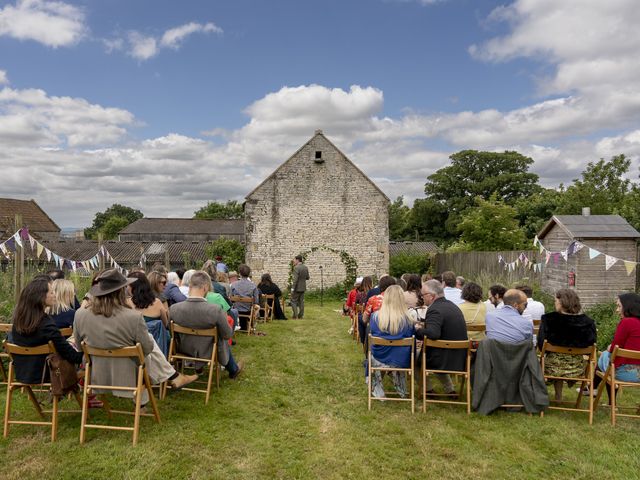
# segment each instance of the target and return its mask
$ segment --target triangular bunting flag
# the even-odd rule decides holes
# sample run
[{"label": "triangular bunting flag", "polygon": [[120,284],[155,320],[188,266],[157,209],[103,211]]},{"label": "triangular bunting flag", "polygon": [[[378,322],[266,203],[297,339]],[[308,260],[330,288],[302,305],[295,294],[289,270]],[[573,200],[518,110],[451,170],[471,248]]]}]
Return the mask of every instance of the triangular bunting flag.
[{"label": "triangular bunting flag", "polygon": [[39,259],[42,254],[44,250],[44,249],[43,245],[38,242],[36,246],[36,257]]},{"label": "triangular bunting flag", "polygon": [[619,260],[615,257],[609,256],[610,255],[605,255],[605,264],[606,270],[608,270]]},{"label": "triangular bunting flag", "polygon": [[27,227],[24,227],[19,230],[19,231],[21,238],[26,241],[29,237],[30,236],[29,231]]},{"label": "triangular bunting flag", "polygon": [[567,261],[568,253],[568,251],[566,250],[561,252],[560,253],[560,254],[565,261]]},{"label": "triangular bunting flag", "polygon": [[56,254],[52,252],[51,253],[52,257],[53,255],[54,262],[57,266],[59,262],[59,256]]},{"label": "triangular bunting flag", "polygon": [[601,254],[602,253],[592,248],[589,248],[589,255],[590,259],[594,259],[595,258]]},{"label": "triangular bunting flag", "polygon": [[52,252],[47,248],[45,246],[45,251],[47,259],[47,261],[51,261],[52,256]]},{"label": "triangular bunting flag", "polygon": [[627,273],[627,275],[629,275],[633,272],[636,267],[636,262],[629,261],[625,260],[624,263]]},{"label": "triangular bunting flag", "polygon": [[21,247],[23,246],[21,237],[20,236],[19,232],[16,232],[13,237],[13,240],[14,238],[16,244]]},{"label": "triangular bunting flag", "polygon": [[551,255],[548,251],[546,254],[546,259],[545,263],[548,264],[551,257]]},{"label": "triangular bunting flag", "polygon": [[581,249],[585,247],[585,245],[580,242],[576,241],[575,244],[575,253],[579,252]]},{"label": "triangular bunting flag", "polygon": [[30,235],[28,237],[32,251],[34,250],[34,247],[36,242],[34,238]]},{"label": "triangular bunting flag", "polygon": [[545,250],[545,249],[542,245],[541,243],[540,246],[539,251],[541,255]]},{"label": "triangular bunting flag", "polygon": [[6,248],[4,243],[1,243],[0,246],[0,250],[6,257],[8,253],[7,248]]}]

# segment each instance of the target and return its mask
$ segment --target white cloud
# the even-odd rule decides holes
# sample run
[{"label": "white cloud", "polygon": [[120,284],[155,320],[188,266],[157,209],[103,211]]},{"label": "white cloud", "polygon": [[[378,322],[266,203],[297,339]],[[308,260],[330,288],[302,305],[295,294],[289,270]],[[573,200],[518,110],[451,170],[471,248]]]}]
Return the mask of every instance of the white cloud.
[{"label": "white cloud", "polygon": [[86,33],[85,18],[83,11],[78,7],[59,1],[29,0],[18,0],[15,5],[8,4],[0,10],[0,34],[21,40],[32,40],[53,48],[76,45]]},{"label": "white cloud", "polygon": [[0,70],[0,85],[5,85],[10,83],[8,77],[5,70]]},{"label": "white cloud", "polygon": [[192,22],[186,24],[167,30],[160,36],[145,34],[135,30],[127,32],[125,36],[102,40],[108,54],[114,51],[125,51],[130,56],[138,60],[145,61],[158,55],[162,49],[167,49],[178,50],[189,36],[198,33],[204,34],[215,33],[222,36],[223,30],[212,22],[204,24]]},{"label": "white cloud", "polygon": [[160,42],[162,46],[174,49],[178,49],[183,41],[189,36],[195,33],[215,33],[220,35],[224,32],[222,29],[213,23],[200,24],[193,22],[181,26],[167,30],[163,35]]}]

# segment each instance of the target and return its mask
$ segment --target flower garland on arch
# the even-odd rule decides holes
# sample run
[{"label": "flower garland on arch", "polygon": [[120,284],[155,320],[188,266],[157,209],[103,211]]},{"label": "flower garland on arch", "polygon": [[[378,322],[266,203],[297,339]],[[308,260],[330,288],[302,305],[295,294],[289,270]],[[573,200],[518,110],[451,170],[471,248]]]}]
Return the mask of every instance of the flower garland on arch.
[{"label": "flower garland on arch", "polygon": [[[356,259],[344,250],[340,250],[324,245],[312,247],[308,250],[299,254],[303,258],[303,262],[306,262],[307,256],[319,250],[329,251],[330,252],[339,255],[341,261],[345,267],[346,272],[346,276],[344,283],[345,288],[350,288],[354,283],[357,276],[357,269],[358,267]],[[290,291],[292,287],[292,279],[294,266],[292,261],[290,265],[287,286],[288,284],[288,291]]]}]

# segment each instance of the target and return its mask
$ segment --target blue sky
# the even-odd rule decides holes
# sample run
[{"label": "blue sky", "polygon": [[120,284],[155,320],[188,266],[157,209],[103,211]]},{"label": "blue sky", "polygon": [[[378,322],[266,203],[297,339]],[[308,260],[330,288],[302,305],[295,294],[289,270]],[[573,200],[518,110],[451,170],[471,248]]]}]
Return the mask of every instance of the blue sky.
[{"label": "blue sky", "polygon": [[421,195],[426,176],[447,164],[449,154],[467,148],[491,150],[515,149],[532,157],[542,183],[552,187],[577,177],[589,161],[625,152],[633,158],[635,179],[640,151],[640,92],[635,80],[640,72],[638,16],[635,1],[549,0],[486,1],[482,0],[226,1],[0,1],[0,144],[5,145],[0,164],[4,172],[1,196],[36,199],[61,227],[89,225],[95,213],[118,201],[142,210],[148,216],[186,217],[209,200],[241,199],[320,128],[392,198],[403,194],[409,203]]}]

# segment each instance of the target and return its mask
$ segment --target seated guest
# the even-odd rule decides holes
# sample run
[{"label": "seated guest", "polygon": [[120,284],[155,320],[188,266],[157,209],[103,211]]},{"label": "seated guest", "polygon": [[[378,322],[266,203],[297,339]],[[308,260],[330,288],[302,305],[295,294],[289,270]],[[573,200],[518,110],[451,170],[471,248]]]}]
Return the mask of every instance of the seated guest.
[{"label": "seated guest", "polygon": [[515,288],[523,292],[527,297],[527,306],[523,314],[524,318],[529,318],[532,320],[540,320],[542,316],[545,312],[544,304],[538,301],[532,299],[532,288],[527,285],[519,285],[515,287]]},{"label": "seated guest", "polygon": [[212,276],[212,285],[215,292],[225,296],[227,300],[231,295],[231,288],[228,274],[225,272],[217,272],[215,277]]},{"label": "seated guest", "polygon": [[[49,270],[46,274],[50,277],[51,281],[54,281],[59,279],[61,280],[65,279],[65,273],[63,270],[59,269],[51,269],[53,270]],[[74,301],[73,308],[76,309],[80,308],[80,303],[77,298],[74,290]]]},{"label": "seated guest", "polygon": [[[147,329],[142,313],[131,308],[127,303],[125,286],[137,282],[138,278],[126,278],[115,269],[110,269],[102,272],[96,276],[90,289],[91,299],[89,306],[77,311],[74,326],[74,335],[79,345],[83,340],[91,347],[103,349],[116,349],[140,344],[146,358],[145,362],[151,382],[157,384],[167,381],[175,388],[180,388],[198,379],[198,375],[184,375],[177,372],[169,363]],[[101,358],[97,357],[93,359],[92,382],[101,385],[126,386],[136,386],[137,367],[129,358]],[[113,395],[131,397],[133,393],[114,390]],[[148,400],[146,391],[143,397],[143,404]]]},{"label": "seated guest", "polygon": [[498,309],[503,308],[504,304],[503,301],[503,297],[507,290],[505,287],[499,284],[494,284],[489,289],[489,297],[485,304],[487,306],[487,310]]},{"label": "seated guest", "polygon": [[456,277],[453,271],[447,271],[442,273],[442,282],[444,291],[444,295],[446,299],[452,302],[457,305],[461,304],[463,301],[461,297],[461,290],[458,288],[456,288]]},{"label": "seated guest", "polygon": [[423,307],[424,301],[422,295],[422,283],[419,275],[415,274],[410,274],[406,276],[407,287],[403,294],[407,308],[410,309]]},{"label": "seated guest", "polygon": [[[557,291],[555,295],[555,312],[543,314],[537,338],[538,348],[542,349],[545,339],[554,346],[583,348],[593,346],[596,342],[596,326],[594,321],[581,311],[580,299],[575,291],[571,289],[565,288]],[[583,376],[586,367],[586,363],[581,356],[560,354],[551,351],[545,355],[545,369],[547,374],[552,376],[573,377]],[[558,402],[562,400],[563,380],[554,380],[555,398]]]},{"label": "seated guest", "polygon": [[[191,277],[190,282],[189,295],[186,301],[172,306],[170,310],[171,318],[175,323],[184,327],[198,329],[206,329],[216,327],[218,336],[217,343],[217,356],[219,362],[229,374],[229,378],[234,379],[239,375],[243,367],[243,362],[236,363],[232,355],[230,347],[226,341],[233,335],[233,331],[227,322],[226,316],[222,309],[219,305],[208,303],[205,298],[211,287],[211,279],[205,271],[196,271]],[[213,347],[212,338],[199,337],[178,334],[177,340],[178,344],[177,350],[184,354],[196,357],[207,358],[211,357]],[[196,370],[200,366],[196,364]]]},{"label": "seated guest", "polygon": [[150,285],[153,293],[155,297],[159,299],[163,304],[168,311],[168,305],[167,300],[164,295],[164,291],[166,287],[167,283],[167,274],[155,270],[150,272],[147,276]]},{"label": "seated guest", "polygon": [[169,272],[167,275],[167,283],[163,292],[163,295],[165,298],[169,307],[172,305],[186,300],[186,296],[179,290],[180,280],[177,272]]},{"label": "seated guest", "polygon": [[232,271],[228,272],[228,282],[230,285],[238,281],[239,277],[238,273],[235,271]]},{"label": "seated guest", "polygon": [[282,293],[278,285],[273,282],[270,273],[266,273],[262,275],[261,280],[257,287],[262,294],[269,295],[275,295],[275,299],[273,304],[274,314],[273,318],[277,320],[285,320],[287,319],[283,311],[281,306],[280,299],[282,297]]},{"label": "seated guest", "polygon": [[[253,306],[259,304],[259,292],[257,286],[250,280],[251,270],[247,264],[241,264],[238,268],[241,279],[231,284],[232,297],[233,296],[249,297],[253,299],[253,303],[237,302],[233,304],[239,314],[249,314]],[[240,324],[242,330],[247,330],[247,319],[241,317]]]},{"label": "seated guest", "polygon": [[[59,354],[66,360],[73,364],[79,365],[83,359],[83,354],[75,350],[63,337],[51,317],[45,313],[45,309],[53,307],[55,303],[55,296],[52,284],[48,277],[39,277],[27,284],[22,291],[13,314],[12,328],[9,341],[14,344],[24,347],[34,347],[44,345],[51,341]],[[48,382],[50,377],[48,369],[45,369],[46,354],[34,356],[14,355],[15,378],[20,382],[31,384],[39,384],[43,382],[43,371],[44,373],[44,382]]]},{"label": "seated guest", "polygon": [[[414,333],[413,323],[408,316],[402,289],[399,285],[391,285],[386,289],[381,308],[373,313],[371,317],[371,335],[389,340],[398,340],[412,337]],[[372,367],[391,367],[408,368],[411,364],[411,347],[394,347],[378,345],[372,345],[371,350]],[[391,376],[395,389],[401,398],[405,398],[407,394],[406,375],[402,372],[392,371]],[[372,393],[374,397],[385,397],[384,393],[381,372],[375,371],[372,380]]]},{"label": "seated guest", "polygon": [[[424,328],[418,322],[415,333],[417,339],[446,340],[467,340],[466,326],[463,314],[458,306],[445,298],[442,284],[436,280],[430,280],[423,284],[422,293],[425,303],[428,306]],[[426,369],[460,371],[465,370],[466,350],[451,350],[435,348],[427,348]],[[455,389],[449,374],[436,374],[446,394],[455,394]],[[433,393],[433,383],[428,375],[426,388],[428,393]]]},{"label": "seated guest", "polygon": [[184,273],[182,277],[181,282],[179,289],[183,295],[188,296],[188,291],[191,277],[196,270],[192,269],[190,269],[185,272]]},{"label": "seated guest", "polygon": [[57,328],[62,328],[73,327],[74,316],[76,311],[75,305],[76,301],[74,284],[70,280],[60,279],[53,281],[52,286],[55,296],[55,304],[49,308],[49,313]]},{"label": "seated guest", "polygon": [[215,264],[215,268],[217,272],[222,272],[226,273],[229,271],[227,266],[223,261],[223,257],[219,255],[215,257],[216,262]]},{"label": "seated guest", "polygon": [[376,295],[369,297],[366,303],[363,315],[362,321],[364,325],[368,325],[371,314],[381,308],[385,291],[389,286],[396,285],[396,279],[393,277],[388,275],[384,275],[380,280],[378,288],[380,293]]},{"label": "seated guest", "polygon": [[456,283],[455,287],[461,290],[462,290],[466,282],[465,278],[461,276],[457,276],[456,279]]},{"label": "seated guest", "polygon": [[[382,279],[389,276],[388,274],[382,274],[380,278],[378,284],[378,285],[373,286],[373,280],[372,283],[372,287],[367,291],[366,296],[366,300],[365,304],[371,297],[381,294],[381,289],[379,284]],[[395,280],[394,283],[392,284],[395,284]]]},{"label": "seated guest", "polygon": [[[458,305],[464,316],[467,326],[472,325],[485,326],[486,306],[482,301],[482,288],[477,284],[473,282],[467,282],[462,289],[461,297],[464,301],[462,304]],[[467,333],[470,340],[479,341],[485,338],[485,332],[472,331]]]},{"label": "seated guest", "polygon": [[526,308],[527,304],[527,297],[521,290],[511,289],[506,291],[503,298],[504,304],[503,308],[487,312],[485,321],[486,325],[486,337],[507,343],[519,343],[526,339],[533,340],[533,323],[531,319],[523,317],[522,314]]},{"label": "seated guest", "polygon": [[131,307],[142,314],[148,329],[164,355],[168,357],[169,337],[169,333],[167,329],[169,324],[169,319],[168,312],[160,300],[156,298],[151,289],[151,286],[146,276],[143,272],[133,272],[128,275],[129,278],[138,280],[127,286],[128,291],[131,296]]},{"label": "seated guest", "polygon": [[[611,354],[615,346],[629,350],[640,351],[640,295],[633,293],[622,293],[616,300],[616,311],[620,315],[621,319],[616,328],[612,342],[606,350],[599,356],[597,367],[601,372],[605,372],[610,363]],[[616,357],[615,364],[615,374],[617,379],[627,382],[640,382],[640,360],[632,359],[621,357]],[[602,379],[596,375],[594,388],[597,388]],[[610,395],[610,389],[607,388],[607,394]]]},{"label": "seated guest", "polygon": [[363,277],[357,277],[354,283],[353,289],[349,291],[345,304],[343,308],[343,315],[350,315],[353,310],[355,306],[356,301],[356,297],[359,289],[361,289]]}]

